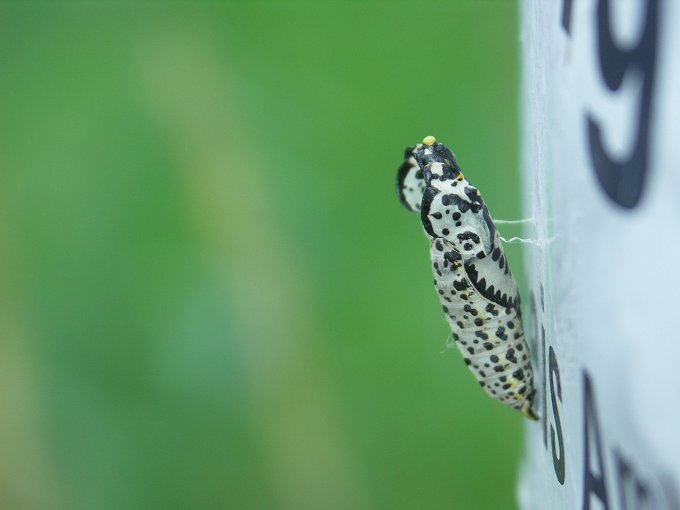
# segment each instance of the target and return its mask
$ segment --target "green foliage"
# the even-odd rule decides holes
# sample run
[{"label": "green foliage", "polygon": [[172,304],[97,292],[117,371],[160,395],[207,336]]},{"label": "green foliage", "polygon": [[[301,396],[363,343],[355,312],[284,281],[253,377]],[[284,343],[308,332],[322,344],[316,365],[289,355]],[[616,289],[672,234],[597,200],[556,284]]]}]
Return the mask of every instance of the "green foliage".
[{"label": "green foliage", "polygon": [[[455,351],[444,351],[448,330],[432,287],[426,242],[417,217],[400,208],[393,183],[405,147],[432,133],[453,148],[466,175],[480,188],[495,217],[520,217],[516,161],[517,31],[514,3],[463,2],[200,3],[5,3],[0,9],[0,358],[0,402],[4,416],[0,434],[0,507],[22,509],[376,509],[513,508],[517,459],[521,442],[521,417],[484,396]],[[521,253],[513,247],[508,254],[516,267]]]}]

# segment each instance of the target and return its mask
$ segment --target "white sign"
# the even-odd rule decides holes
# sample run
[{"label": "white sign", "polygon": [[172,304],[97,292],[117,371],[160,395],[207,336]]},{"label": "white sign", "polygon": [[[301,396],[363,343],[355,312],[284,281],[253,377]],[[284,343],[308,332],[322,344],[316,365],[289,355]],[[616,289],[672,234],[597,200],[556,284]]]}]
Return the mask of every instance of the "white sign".
[{"label": "white sign", "polygon": [[541,243],[527,248],[527,268],[532,296],[523,296],[527,329],[533,331],[537,371],[536,378],[541,421],[526,425],[526,448],[518,494],[522,509],[680,509],[680,1],[672,0],[523,0],[521,13],[523,53],[523,162],[526,215],[536,221],[525,233]]}]

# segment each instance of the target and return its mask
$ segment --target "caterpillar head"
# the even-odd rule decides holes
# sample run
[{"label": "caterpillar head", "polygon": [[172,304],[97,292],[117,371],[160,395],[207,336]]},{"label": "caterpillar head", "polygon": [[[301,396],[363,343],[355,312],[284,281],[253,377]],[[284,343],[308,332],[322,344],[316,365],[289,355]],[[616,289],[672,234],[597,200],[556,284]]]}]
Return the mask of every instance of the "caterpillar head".
[{"label": "caterpillar head", "polygon": [[462,177],[462,173],[457,163],[455,156],[447,147],[440,143],[432,136],[429,136],[424,139],[422,144],[418,144],[414,153],[414,158],[419,166],[423,171],[426,184],[429,186],[434,179],[443,181]]},{"label": "caterpillar head", "polygon": [[411,211],[416,212],[421,211],[424,190],[430,183],[432,179],[454,179],[462,175],[452,152],[442,144],[437,142],[434,137],[428,136],[421,143],[411,147],[407,147],[404,154],[404,160],[397,173],[397,194],[402,205]]},{"label": "caterpillar head", "polygon": [[465,178],[452,152],[433,137],[429,136],[424,139],[422,143],[406,150],[404,162],[399,170],[397,178],[397,188],[399,197],[403,205],[412,211],[420,212],[423,225],[426,231],[431,237],[445,239],[453,244],[458,252],[465,257],[477,256],[481,258],[492,251],[495,234],[495,228],[482,199],[477,190]]}]

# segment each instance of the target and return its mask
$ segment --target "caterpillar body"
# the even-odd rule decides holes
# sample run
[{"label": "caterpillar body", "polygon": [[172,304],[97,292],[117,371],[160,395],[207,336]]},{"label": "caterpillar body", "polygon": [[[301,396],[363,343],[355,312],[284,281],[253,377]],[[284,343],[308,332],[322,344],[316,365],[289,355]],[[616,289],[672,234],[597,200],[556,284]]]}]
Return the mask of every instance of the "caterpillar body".
[{"label": "caterpillar body", "polygon": [[525,340],[521,321],[520,300],[515,282],[505,257],[498,232],[479,192],[464,176],[452,152],[429,135],[421,144],[406,149],[403,162],[397,173],[397,193],[402,204],[411,211],[420,213],[423,226],[430,241],[430,254],[435,286],[447,320],[451,328],[453,341],[463,356],[465,363],[487,394],[498,401],[520,411],[528,418],[537,419],[533,409],[534,389],[529,350]]}]

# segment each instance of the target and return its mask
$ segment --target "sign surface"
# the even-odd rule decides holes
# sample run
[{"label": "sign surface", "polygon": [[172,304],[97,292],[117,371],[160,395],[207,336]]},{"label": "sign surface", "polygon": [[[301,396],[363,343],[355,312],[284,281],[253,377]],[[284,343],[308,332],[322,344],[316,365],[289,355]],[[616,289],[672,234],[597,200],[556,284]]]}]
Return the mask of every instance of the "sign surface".
[{"label": "sign surface", "polygon": [[531,295],[524,296],[527,330],[532,331],[541,422],[526,425],[526,451],[520,479],[519,496],[522,509],[680,509],[680,29],[680,2],[656,0],[623,1],[619,0],[523,0],[521,13],[523,50],[523,158],[525,215],[534,220],[524,234],[540,242],[525,249]]}]

